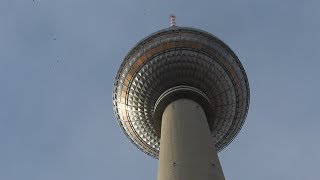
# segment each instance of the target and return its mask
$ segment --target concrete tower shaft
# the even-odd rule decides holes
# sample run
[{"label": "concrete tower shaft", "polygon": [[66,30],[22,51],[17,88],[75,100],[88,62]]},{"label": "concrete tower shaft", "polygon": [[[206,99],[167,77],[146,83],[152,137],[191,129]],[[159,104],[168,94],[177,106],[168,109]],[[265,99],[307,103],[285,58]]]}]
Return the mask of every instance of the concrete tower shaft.
[{"label": "concrete tower shaft", "polygon": [[193,100],[185,99],[178,99],[168,105],[165,109],[162,117],[161,138],[160,145],[161,143],[161,148],[159,157],[158,176],[158,180],[225,180],[223,173],[212,139],[210,130],[207,121],[205,113],[200,105]]}]

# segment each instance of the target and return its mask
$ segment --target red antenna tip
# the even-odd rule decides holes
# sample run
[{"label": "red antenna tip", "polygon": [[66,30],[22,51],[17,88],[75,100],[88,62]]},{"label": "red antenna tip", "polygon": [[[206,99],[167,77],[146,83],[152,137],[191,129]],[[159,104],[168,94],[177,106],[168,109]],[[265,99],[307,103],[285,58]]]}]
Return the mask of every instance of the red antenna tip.
[{"label": "red antenna tip", "polygon": [[172,14],[170,16],[170,27],[175,27],[176,25],[175,20],[176,16]]}]

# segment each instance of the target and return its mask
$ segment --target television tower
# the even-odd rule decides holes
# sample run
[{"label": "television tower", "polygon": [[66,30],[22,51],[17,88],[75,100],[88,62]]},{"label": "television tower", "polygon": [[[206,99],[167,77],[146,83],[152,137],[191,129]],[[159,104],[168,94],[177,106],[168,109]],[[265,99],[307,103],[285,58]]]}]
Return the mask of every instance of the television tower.
[{"label": "television tower", "polygon": [[156,32],[141,40],[126,56],[119,69],[114,82],[113,100],[115,115],[124,133],[140,150],[153,157],[159,159],[158,170],[158,180],[225,180],[224,175],[218,158],[217,153],[227,146],[236,136],[244,123],[249,107],[249,84],[244,68],[236,55],[226,44],[216,37],[204,31],[195,28],[179,27],[175,25],[175,16],[171,15],[170,20],[170,27]]}]

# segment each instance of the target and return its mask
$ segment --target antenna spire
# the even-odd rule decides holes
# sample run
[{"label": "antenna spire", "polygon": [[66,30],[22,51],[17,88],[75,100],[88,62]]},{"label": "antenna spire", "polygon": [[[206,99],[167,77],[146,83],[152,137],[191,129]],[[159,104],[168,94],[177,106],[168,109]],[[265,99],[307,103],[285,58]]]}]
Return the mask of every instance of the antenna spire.
[{"label": "antenna spire", "polygon": [[175,20],[176,16],[173,14],[171,15],[170,16],[170,27],[175,27],[176,25]]}]

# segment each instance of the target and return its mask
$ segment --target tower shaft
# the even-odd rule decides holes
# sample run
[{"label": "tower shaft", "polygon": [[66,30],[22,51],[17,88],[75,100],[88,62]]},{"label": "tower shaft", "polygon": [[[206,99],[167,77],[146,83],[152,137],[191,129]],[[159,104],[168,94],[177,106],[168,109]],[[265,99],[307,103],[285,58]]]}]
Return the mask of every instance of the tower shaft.
[{"label": "tower shaft", "polygon": [[161,138],[160,142],[161,146],[159,157],[158,176],[158,180],[225,180],[223,173],[212,138],[205,114],[201,106],[193,100],[185,99],[178,99],[167,106],[163,113],[161,129]]}]

